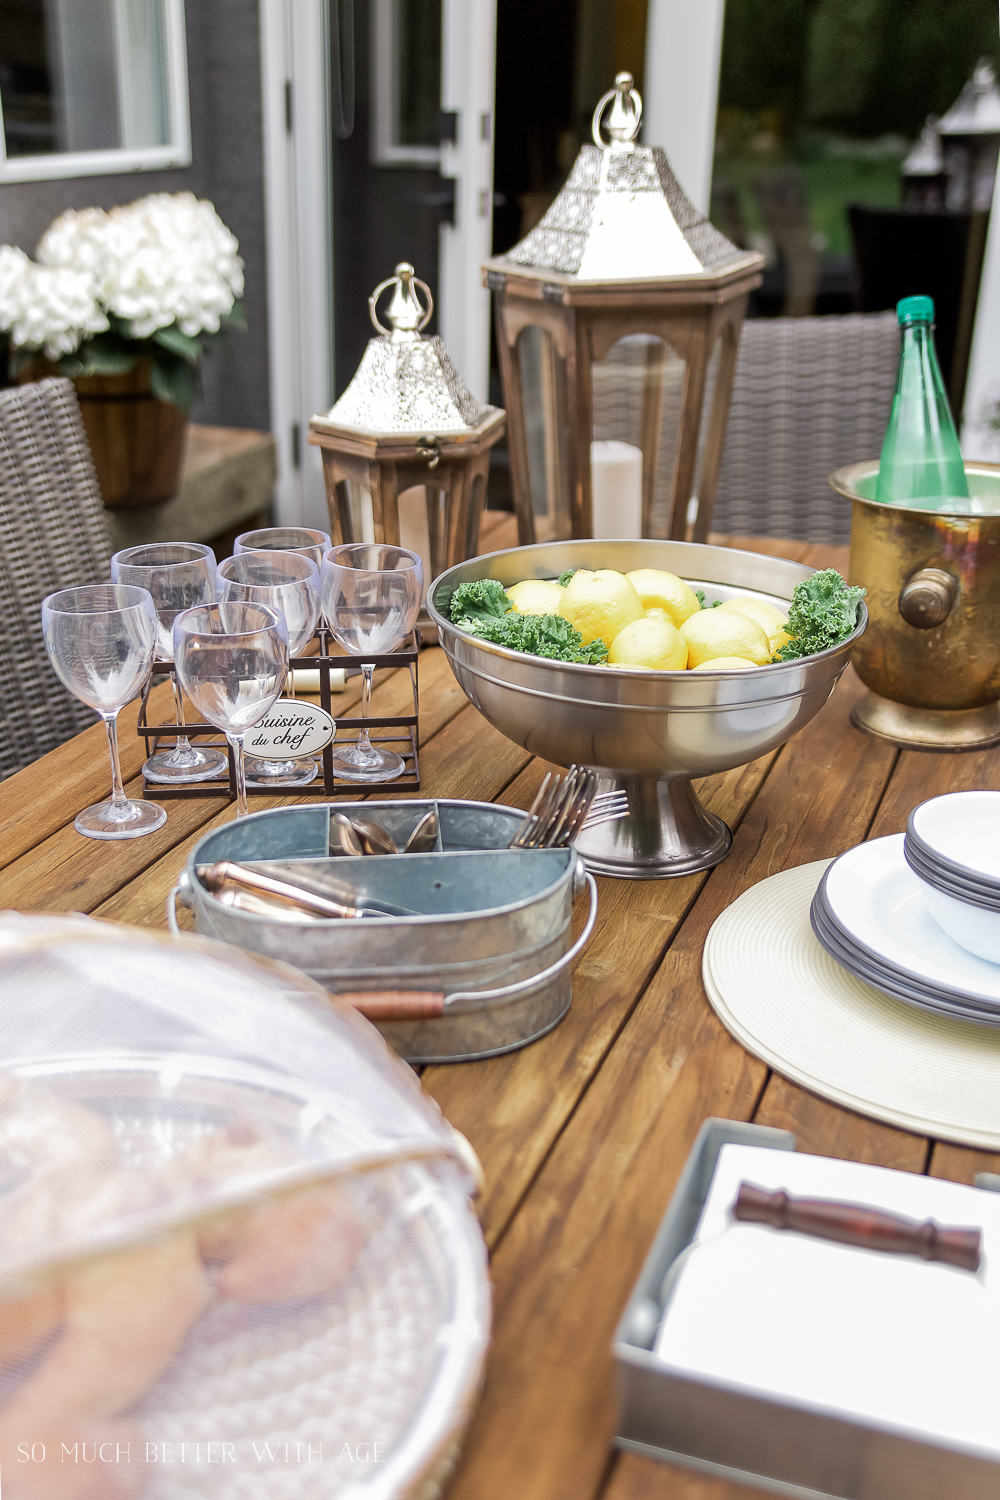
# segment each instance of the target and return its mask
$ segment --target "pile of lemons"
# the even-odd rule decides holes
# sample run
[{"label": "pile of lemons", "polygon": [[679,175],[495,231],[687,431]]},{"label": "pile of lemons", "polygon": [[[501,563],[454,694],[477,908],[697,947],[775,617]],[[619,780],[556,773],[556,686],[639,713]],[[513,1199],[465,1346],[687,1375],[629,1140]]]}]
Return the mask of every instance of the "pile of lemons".
[{"label": "pile of lemons", "polygon": [[737,597],[713,608],[703,608],[688,582],[666,571],[640,568],[625,575],[609,569],[576,571],[566,586],[550,580],[525,580],[505,590],[514,609],[521,614],[557,614],[567,619],[581,633],[583,646],[599,638],[609,646],[609,667],[652,670],[742,670],[767,664],[788,639],[787,618],[777,607],[755,597]]}]

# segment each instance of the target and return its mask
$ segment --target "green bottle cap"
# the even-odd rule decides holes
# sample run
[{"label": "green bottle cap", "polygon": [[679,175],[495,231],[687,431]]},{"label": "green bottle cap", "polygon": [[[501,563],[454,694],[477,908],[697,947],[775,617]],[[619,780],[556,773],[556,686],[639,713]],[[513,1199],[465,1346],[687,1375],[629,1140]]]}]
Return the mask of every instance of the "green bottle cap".
[{"label": "green bottle cap", "polygon": [[933,322],[935,309],[933,300],[930,296],[922,295],[917,295],[905,298],[899,301],[896,308],[899,325],[904,326],[917,322]]}]

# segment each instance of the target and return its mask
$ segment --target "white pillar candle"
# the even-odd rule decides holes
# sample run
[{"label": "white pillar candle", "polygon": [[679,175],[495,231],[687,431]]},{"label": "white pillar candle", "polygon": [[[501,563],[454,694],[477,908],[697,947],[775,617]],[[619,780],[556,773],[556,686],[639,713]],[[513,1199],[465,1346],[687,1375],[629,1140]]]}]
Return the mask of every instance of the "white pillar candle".
[{"label": "white pillar candle", "polygon": [[642,450],[634,445],[614,440],[599,440],[591,443],[592,489],[592,521],[591,534],[594,538],[613,539],[623,538],[640,539],[642,534]]},{"label": "white pillar candle", "polygon": [[400,546],[420,556],[423,567],[424,594],[432,580],[432,563],[425,488],[421,485],[411,487],[401,492],[398,497]]}]

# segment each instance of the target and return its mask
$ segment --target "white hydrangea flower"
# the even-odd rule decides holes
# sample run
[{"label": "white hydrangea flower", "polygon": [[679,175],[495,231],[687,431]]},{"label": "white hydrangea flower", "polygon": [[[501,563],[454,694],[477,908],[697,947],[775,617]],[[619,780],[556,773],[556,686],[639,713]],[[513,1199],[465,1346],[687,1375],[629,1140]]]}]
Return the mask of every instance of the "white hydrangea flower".
[{"label": "white hydrangea flower", "polygon": [[189,337],[216,331],[244,290],[243,263],[238,254],[238,242],[217,215],[212,204],[189,193],[153,195],[107,212],[100,209],[68,210],[55,220],[39,242],[36,265],[19,248],[0,246],[0,330],[8,330],[14,347],[43,348],[52,359],[74,352],[88,335],[108,329],[108,311],[125,321],[134,339],[148,338],[159,329],[175,325]]},{"label": "white hydrangea flower", "polygon": [[104,233],[107,217],[104,209],[88,208],[81,210],[67,210],[49,226],[38,245],[35,255],[39,263],[52,267],[68,267],[88,273],[96,280],[99,276],[104,258]]},{"label": "white hydrangea flower", "polygon": [[52,268],[34,264],[23,252],[4,245],[0,250],[0,328],[8,331],[13,347],[44,350],[47,357],[56,360],[75,351],[86,337],[109,328],[108,320],[96,299],[93,278],[87,272],[65,267]]},{"label": "white hydrangea flower", "polygon": [[156,194],[109,213],[104,231],[105,261],[99,289],[101,298],[110,311],[129,321],[134,337],[142,338],[175,322],[184,333],[192,336],[215,331],[245,288],[236,238],[224,226],[210,203],[198,200],[189,192],[175,195]]}]

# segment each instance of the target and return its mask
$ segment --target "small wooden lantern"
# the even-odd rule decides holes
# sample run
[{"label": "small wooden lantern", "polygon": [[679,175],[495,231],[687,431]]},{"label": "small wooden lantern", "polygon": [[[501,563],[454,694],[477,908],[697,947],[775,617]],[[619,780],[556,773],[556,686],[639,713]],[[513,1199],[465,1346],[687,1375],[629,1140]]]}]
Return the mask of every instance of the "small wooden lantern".
[{"label": "small wooden lantern", "polygon": [[[594,145],[583,145],[565,186],[538,225],[506,255],[486,262],[484,279],[494,294],[498,344],[510,429],[511,472],[521,543],[554,538],[630,535],[685,538],[691,495],[698,497],[695,540],[707,538],[721,460],[739,337],[750,290],[760,284],[763,256],[734,247],[685,197],[661,149],[636,145],[642,103],[629,74],[622,72],[594,111]],[[629,441],[632,525],[615,530],[618,511],[613,482],[596,495],[592,479],[604,454],[590,447],[596,438]],[[601,136],[601,120],[608,105],[608,145]]]},{"label": "small wooden lantern", "polygon": [[[453,365],[441,337],[421,336],[434,308],[429,288],[415,277],[412,265],[400,263],[394,277],[382,282],[369,299],[370,316],[379,336],[371,339],[353,380],[329,413],[311,418],[309,442],[321,448],[332,536],[335,542],[372,541],[404,546],[422,555],[426,585],[443,570],[476,554],[492,447],[505,432],[506,412],[477,403]],[[379,323],[376,301],[390,287],[395,288],[388,310],[389,329]],[[424,290],[426,307],[416,298],[415,286]]]}]

